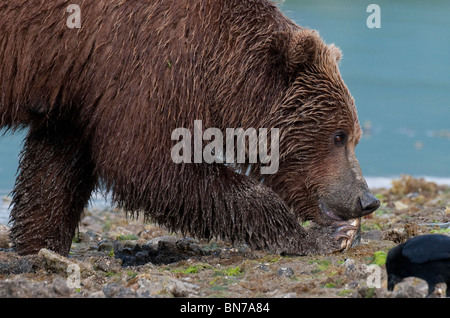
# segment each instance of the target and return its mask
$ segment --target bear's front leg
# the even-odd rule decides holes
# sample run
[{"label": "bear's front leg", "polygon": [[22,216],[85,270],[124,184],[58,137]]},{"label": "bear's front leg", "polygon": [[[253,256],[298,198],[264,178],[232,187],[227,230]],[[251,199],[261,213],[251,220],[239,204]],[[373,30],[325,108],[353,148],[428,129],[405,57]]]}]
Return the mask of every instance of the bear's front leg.
[{"label": "bear's front leg", "polygon": [[[150,200],[153,206],[149,206],[145,209],[151,218],[175,231],[179,231],[200,238],[217,238],[236,243],[246,243],[255,249],[267,249],[273,252],[305,255],[325,252],[338,249],[337,241],[330,236],[317,236],[303,229],[295,216],[287,207],[283,200],[271,189],[250,177],[235,172],[231,169],[223,165],[209,164],[181,164],[167,169],[165,179],[153,175],[152,180],[171,180],[170,188],[165,184],[161,184],[149,192],[157,194]],[[172,177],[166,176],[170,170]]]},{"label": "bear's front leg", "polygon": [[10,218],[12,223],[11,236],[15,249],[21,255],[37,253],[41,248],[48,248],[63,255],[67,255],[83,209],[87,204],[96,183],[88,147],[79,140],[79,133],[69,125],[62,124],[57,127],[49,127],[43,124],[38,128],[31,127],[22,152],[19,166],[20,170],[13,192],[13,207]]}]

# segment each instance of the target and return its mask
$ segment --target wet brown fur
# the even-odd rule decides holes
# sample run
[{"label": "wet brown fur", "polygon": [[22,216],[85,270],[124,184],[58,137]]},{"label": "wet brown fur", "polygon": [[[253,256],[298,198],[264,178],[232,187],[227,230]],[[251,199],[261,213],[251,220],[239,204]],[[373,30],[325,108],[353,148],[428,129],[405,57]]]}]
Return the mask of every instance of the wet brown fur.
[{"label": "wet brown fur", "polygon": [[[100,186],[112,192],[114,201],[131,213],[143,211],[147,217],[174,230],[194,236],[249,243],[253,248],[268,248],[274,251],[304,254],[326,250],[333,244],[329,239],[304,230],[297,221],[308,219],[320,220],[316,195],[326,192],[327,187],[340,177],[339,162],[332,162],[328,144],[332,133],[339,129],[347,131],[354,146],[359,138],[359,126],[353,101],[339,74],[337,63],[339,52],[335,47],[325,45],[316,32],[298,27],[283,15],[273,3],[265,0],[177,0],[81,1],[9,0],[0,3],[0,127],[13,130],[29,127],[20,163],[20,170],[13,193],[12,234],[16,249],[23,254],[34,253],[44,246],[67,255],[83,208],[88,202],[91,192]],[[170,155],[172,130],[179,127],[193,128],[194,120],[202,120],[204,129],[214,127],[224,130],[229,127],[281,128],[280,169],[275,175],[263,176],[258,174],[258,165],[252,165],[249,177],[220,164],[173,164]],[[82,29],[69,29],[66,25],[68,4],[80,4]]]}]

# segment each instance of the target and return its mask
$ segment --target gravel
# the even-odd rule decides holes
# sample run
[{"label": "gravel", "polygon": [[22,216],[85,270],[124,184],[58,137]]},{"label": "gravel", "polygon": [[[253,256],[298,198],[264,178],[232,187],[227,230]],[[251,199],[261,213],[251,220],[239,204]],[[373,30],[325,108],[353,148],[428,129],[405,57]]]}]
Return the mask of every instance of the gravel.
[{"label": "gravel", "polygon": [[[37,255],[19,256],[12,250],[8,235],[9,227],[0,224],[0,297],[87,298],[170,298],[180,297],[195,298],[229,297],[286,298],[311,297],[343,298],[374,297],[386,298],[407,297],[421,298],[427,295],[427,283],[417,278],[409,278],[398,284],[392,293],[387,291],[385,264],[375,265],[375,253],[387,253],[391,248],[412,236],[430,233],[448,233],[449,228],[441,225],[450,223],[450,189],[419,181],[412,183],[408,178],[410,195],[405,194],[405,182],[400,181],[391,189],[374,189],[382,204],[380,209],[362,220],[361,244],[346,251],[327,255],[307,256],[283,256],[262,251],[252,251],[246,245],[235,246],[219,241],[204,241],[176,235],[157,225],[143,222],[142,218],[127,218],[125,212],[118,210],[86,210],[67,258],[43,248]],[[442,283],[431,297],[444,297],[446,285]]]}]

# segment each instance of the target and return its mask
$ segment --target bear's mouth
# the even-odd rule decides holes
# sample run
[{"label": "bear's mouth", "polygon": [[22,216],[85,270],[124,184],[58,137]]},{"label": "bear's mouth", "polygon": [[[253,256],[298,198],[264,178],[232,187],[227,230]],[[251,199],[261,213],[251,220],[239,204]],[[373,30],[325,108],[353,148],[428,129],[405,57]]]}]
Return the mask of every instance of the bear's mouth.
[{"label": "bear's mouth", "polygon": [[335,221],[342,221],[345,219],[342,217],[336,212],[332,209],[327,206],[323,203],[320,203],[319,205],[319,209],[325,217]]}]

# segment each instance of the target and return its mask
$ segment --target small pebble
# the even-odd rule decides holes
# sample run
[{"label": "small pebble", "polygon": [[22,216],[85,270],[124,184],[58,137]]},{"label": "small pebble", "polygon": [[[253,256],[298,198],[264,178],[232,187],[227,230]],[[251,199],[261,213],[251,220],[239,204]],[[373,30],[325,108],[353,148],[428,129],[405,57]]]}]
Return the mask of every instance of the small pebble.
[{"label": "small pebble", "polygon": [[113,243],[109,240],[103,240],[99,242],[98,247],[98,251],[104,251],[109,252],[114,249],[114,247]]},{"label": "small pebble", "polygon": [[292,268],[288,267],[283,267],[278,270],[278,275],[284,277],[290,277],[294,276],[294,272]]}]

